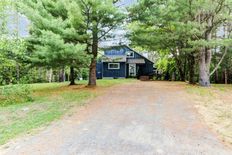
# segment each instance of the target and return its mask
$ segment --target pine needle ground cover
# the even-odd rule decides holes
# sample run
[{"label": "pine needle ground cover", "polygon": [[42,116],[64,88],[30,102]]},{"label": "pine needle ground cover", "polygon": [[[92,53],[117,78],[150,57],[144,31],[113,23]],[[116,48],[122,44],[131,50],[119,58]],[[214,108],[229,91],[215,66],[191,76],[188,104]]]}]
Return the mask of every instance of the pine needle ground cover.
[{"label": "pine needle ground cover", "polygon": [[232,85],[222,85],[216,84],[209,88],[205,88],[196,86],[188,86],[187,89],[190,94],[193,98],[196,104],[196,107],[200,114],[203,116],[204,120],[208,125],[211,128],[219,134],[223,141],[232,144],[232,91]]},{"label": "pine needle ground cover", "polygon": [[29,134],[34,131],[37,131],[32,129],[34,129],[46,126],[51,122],[60,118],[72,108],[85,105],[87,102],[97,96],[102,94],[107,88],[117,84],[121,84],[133,81],[132,80],[118,79],[112,80],[98,80],[98,87],[94,88],[90,88],[86,87],[87,81],[76,82],[80,85],[68,86],[69,83],[32,84],[30,86],[32,90],[32,101],[12,104],[3,106],[0,106],[0,145],[1,145],[7,142],[11,139],[23,134]]}]

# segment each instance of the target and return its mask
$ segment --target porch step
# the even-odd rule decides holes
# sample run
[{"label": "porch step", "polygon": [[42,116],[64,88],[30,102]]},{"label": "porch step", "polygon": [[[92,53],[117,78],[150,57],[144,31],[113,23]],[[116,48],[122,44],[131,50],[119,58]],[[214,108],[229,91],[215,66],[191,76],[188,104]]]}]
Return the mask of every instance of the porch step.
[{"label": "porch step", "polygon": [[149,76],[140,76],[139,80],[140,79],[142,81],[149,81],[150,80]]}]

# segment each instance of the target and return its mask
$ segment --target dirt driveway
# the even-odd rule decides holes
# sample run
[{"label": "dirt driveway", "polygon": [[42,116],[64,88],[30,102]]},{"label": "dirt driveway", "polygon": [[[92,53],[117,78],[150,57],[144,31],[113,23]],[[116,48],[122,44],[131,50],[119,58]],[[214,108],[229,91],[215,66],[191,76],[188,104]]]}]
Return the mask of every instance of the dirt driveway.
[{"label": "dirt driveway", "polygon": [[157,155],[161,154],[166,155],[232,155],[232,150],[224,145],[210,129],[205,125],[200,116],[195,110],[190,97],[185,93],[184,86],[178,83],[162,82],[138,82],[111,87],[103,96],[98,97],[92,101],[87,106],[75,111],[73,115],[67,116],[43,130],[38,134],[19,139],[4,146],[5,148],[0,150],[0,154],[7,154],[12,155],[16,154],[23,155],[64,155],[68,154],[99,155],[112,155],[116,154],[123,155]]}]

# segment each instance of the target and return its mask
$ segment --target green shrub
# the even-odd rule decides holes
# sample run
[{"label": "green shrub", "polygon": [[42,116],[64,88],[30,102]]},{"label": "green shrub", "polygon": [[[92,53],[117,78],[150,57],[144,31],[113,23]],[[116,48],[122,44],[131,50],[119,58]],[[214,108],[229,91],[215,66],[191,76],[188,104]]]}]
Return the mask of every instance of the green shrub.
[{"label": "green shrub", "polygon": [[32,97],[32,91],[29,85],[23,84],[20,84],[16,85],[11,85],[5,86],[1,88],[0,97],[0,105],[3,106],[14,104],[28,102],[33,100]]}]

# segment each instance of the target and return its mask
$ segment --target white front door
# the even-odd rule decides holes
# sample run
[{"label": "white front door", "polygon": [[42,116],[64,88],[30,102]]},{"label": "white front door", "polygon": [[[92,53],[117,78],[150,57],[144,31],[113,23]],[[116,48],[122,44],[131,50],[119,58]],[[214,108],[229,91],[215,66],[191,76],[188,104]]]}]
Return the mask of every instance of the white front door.
[{"label": "white front door", "polygon": [[131,77],[135,77],[136,75],[136,64],[129,64],[129,76]]}]

